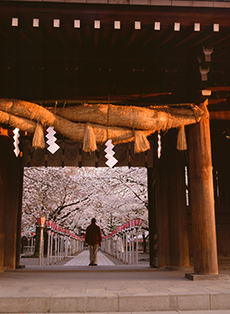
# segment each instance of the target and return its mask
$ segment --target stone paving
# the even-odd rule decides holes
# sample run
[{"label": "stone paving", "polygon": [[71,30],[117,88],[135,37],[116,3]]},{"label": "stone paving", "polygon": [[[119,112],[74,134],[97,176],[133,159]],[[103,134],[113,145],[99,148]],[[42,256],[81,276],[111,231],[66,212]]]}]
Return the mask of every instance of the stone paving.
[{"label": "stone paving", "polygon": [[[71,266],[84,266],[88,265],[89,261],[89,251],[84,250],[84,251],[80,253],[80,254],[69,261],[65,264],[63,265],[64,267]],[[102,266],[115,265],[112,261],[107,258],[104,254],[99,251],[98,254],[98,266]]]},{"label": "stone paving", "polygon": [[[77,266],[77,256],[71,260],[75,265],[57,266],[45,267],[34,266],[24,270],[10,271],[0,273],[0,313],[105,313],[123,313],[127,314],[136,313],[150,313],[156,311],[164,311],[164,314],[172,310],[171,314],[184,313],[180,311],[195,311],[202,314],[211,313],[215,314],[219,313],[230,314],[230,279],[222,280],[191,281],[185,278],[185,271],[174,271],[153,269],[147,266],[133,268],[122,265],[101,265],[97,267]],[[85,258],[84,266],[88,264],[88,252],[84,254],[79,254],[78,258]],[[102,261],[106,261],[100,251]],[[193,312],[185,312],[189,314]]]},{"label": "stone paving", "polygon": [[[207,310],[201,311],[197,310],[199,311],[155,311],[145,312],[148,314],[230,314],[230,310]],[[143,314],[143,312],[102,312],[99,313],[106,314]],[[77,314],[98,314],[99,312],[80,312]],[[71,312],[73,313],[67,313],[70,314],[76,314],[76,312]],[[44,314],[42,313],[33,313],[36,314]],[[62,314],[60,313],[52,313],[55,314]],[[21,314],[19,312],[15,314]],[[28,313],[23,313],[26,314],[30,314]]]}]

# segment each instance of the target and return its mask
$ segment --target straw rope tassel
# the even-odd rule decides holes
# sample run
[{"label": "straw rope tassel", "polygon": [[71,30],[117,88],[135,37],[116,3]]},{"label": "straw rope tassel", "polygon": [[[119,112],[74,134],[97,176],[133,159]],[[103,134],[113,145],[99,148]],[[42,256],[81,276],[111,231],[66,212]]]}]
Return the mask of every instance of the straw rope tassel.
[{"label": "straw rope tassel", "polygon": [[150,149],[150,144],[144,133],[142,131],[134,130],[134,136],[135,140],[134,147],[134,152],[137,153],[143,152],[149,149]]},{"label": "straw rope tassel", "polygon": [[177,144],[177,150],[178,150],[182,151],[187,150],[187,144],[186,137],[185,128],[186,127],[182,126],[178,129]]},{"label": "straw rope tassel", "polygon": [[39,123],[37,123],[34,134],[32,143],[32,147],[36,148],[35,149],[39,148],[44,149],[45,147],[44,133],[42,125]]},{"label": "straw rope tassel", "polygon": [[86,127],[84,135],[83,144],[83,150],[86,152],[90,152],[95,151],[97,150],[96,137],[94,133],[93,128],[90,124],[86,124]]}]

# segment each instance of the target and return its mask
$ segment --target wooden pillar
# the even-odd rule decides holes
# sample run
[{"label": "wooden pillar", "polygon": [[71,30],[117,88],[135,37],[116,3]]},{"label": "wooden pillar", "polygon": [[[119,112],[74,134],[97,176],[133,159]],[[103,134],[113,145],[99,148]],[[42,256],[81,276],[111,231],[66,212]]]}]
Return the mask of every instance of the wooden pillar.
[{"label": "wooden pillar", "polygon": [[148,178],[148,210],[149,230],[149,261],[150,267],[154,267],[154,235],[155,231],[154,220],[155,213],[154,202],[154,191],[153,193],[154,188],[153,184],[154,180],[153,177],[154,171],[153,173],[153,168],[149,168],[147,170],[149,171],[147,172]]},{"label": "wooden pillar", "polygon": [[177,131],[171,131],[170,141],[168,147],[169,148],[168,153],[168,198],[169,222],[169,247],[170,263],[170,267],[187,267],[190,265],[189,256],[188,223],[187,218],[185,179],[185,164],[186,159],[185,152],[176,150]]},{"label": "wooden pillar", "polygon": [[157,196],[156,194],[157,202],[157,224],[158,246],[158,265],[160,268],[169,266],[169,228],[168,205],[168,187],[167,164],[167,159],[162,156],[157,162],[157,182],[156,180],[157,188]]},{"label": "wooden pillar", "polygon": [[0,135],[0,269],[4,267],[4,254],[5,234],[5,209],[4,211],[5,205],[5,195],[6,191],[5,187],[6,187],[5,183],[6,173],[5,162],[6,164],[5,158],[5,154],[4,149],[5,145],[4,145],[8,137]]},{"label": "wooden pillar", "polygon": [[156,168],[156,176],[155,174],[156,187],[154,191],[156,200],[155,219],[157,239],[157,245],[158,267],[168,267],[173,268],[188,267],[190,263],[189,258],[188,224],[187,219],[186,197],[184,169],[185,165],[185,153],[177,151],[176,147],[177,135],[177,130],[170,130],[162,139],[162,151],[161,158],[155,160]]},{"label": "wooden pillar", "polygon": [[190,192],[190,201],[192,216],[193,251],[194,253],[194,273],[203,275],[208,274],[218,274],[217,250],[216,241],[215,208],[214,210],[213,180],[212,169],[210,130],[209,120],[207,108],[204,104],[202,109],[207,111],[207,118],[203,118],[200,122],[194,125],[190,126],[189,133],[189,170]]},{"label": "wooden pillar", "polygon": [[7,136],[0,135],[0,193],[1,197],[0,208],[0,261],[0,267],[5,267],[9,269],[15,269],[16,265],[16,251],[17,241],[18,197],[19,167],[18,160],[14,154],[13,150],[12,139]]},{"label": "wooden pillar", "polygon": [[149,223],[149,237],[150,259],[150,267],[165,267],[169,265],[169,237],[168,216],[167,189],[167,171],[166,166],[167,162],[167,158],[158,159],[156,155],[157,153],[157,139],[155,136],[155,140],[153,146],[153,163],[154,167],[148,169],[148,181]]},{"label": "wooden pillar", "polygon": [[17,233],[16,252],[16,268],[20,268],[21,267],[20,263],[21,245],[21,228],[22,210],[22,205],[23,187],[23,169],[22,165],[21,160],[20,158],[18,161],[18,206],[17,225]]},{"label": "wooden pillar", "polygon": [[156,233],[157,235],[156,224],[156,216],[155,195],[155,168],[148,168],[148,173],[147,171],[148,177],[148,206],[149,226],[149,247],[150,267],[158,267],[157,257],[157,253],[155,245],[156,245],[155,241]]},{"label": "wooden pillar", "polygon": [[165,164],[166,160],[157,158],[157,136],[155,136],[153,140],[153,168],[148,168],[148,199],[149,221],[149,241],[150,263],[150,267],[160,267],[160,268],[168,266],[169,258],[168,226],[168,218],[167,195],[167,178]]}]

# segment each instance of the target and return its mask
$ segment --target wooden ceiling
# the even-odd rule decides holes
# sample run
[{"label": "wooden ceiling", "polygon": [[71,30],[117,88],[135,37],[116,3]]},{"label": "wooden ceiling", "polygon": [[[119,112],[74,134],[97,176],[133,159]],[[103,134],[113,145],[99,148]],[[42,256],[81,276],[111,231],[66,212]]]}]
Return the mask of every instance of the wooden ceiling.
[{"label": "wooden ceiling", "polygon": [[[198,102],[202,101],[201,90],[212,87],[211,100],[215,106],[228,107],[229,102],[230,82],[230,9],[167,7],[131,6],[117,5],[103,5],[37,2],[14,2],[0,1],[0,97],[17,98],[52,105],[56,101],[62,105],[84,101],[113,101],[127,104],[131,103],[144,104]],[[212,48],[211,61],[205,61],[204,48]],[[209,68],[206,82],[201,79],[200,67],[204,69]],[[114,29],[114,21],[120,21],[120,29]]]}]

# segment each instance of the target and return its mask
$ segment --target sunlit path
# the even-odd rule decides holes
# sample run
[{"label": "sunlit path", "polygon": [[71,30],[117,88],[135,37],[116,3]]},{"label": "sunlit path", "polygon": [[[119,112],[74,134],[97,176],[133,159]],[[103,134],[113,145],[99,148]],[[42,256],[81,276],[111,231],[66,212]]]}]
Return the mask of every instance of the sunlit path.
[{"label": "sunlit path", "polygon": [[[80,254],[69,261],[65,264],[62,266],[85,266],[89,264],[89,252],[90,251],[86,250],[80,253]],[[99,251],[98,254],[98,265],[101,266],[116,265],[108,259],[103,253]]]}]

